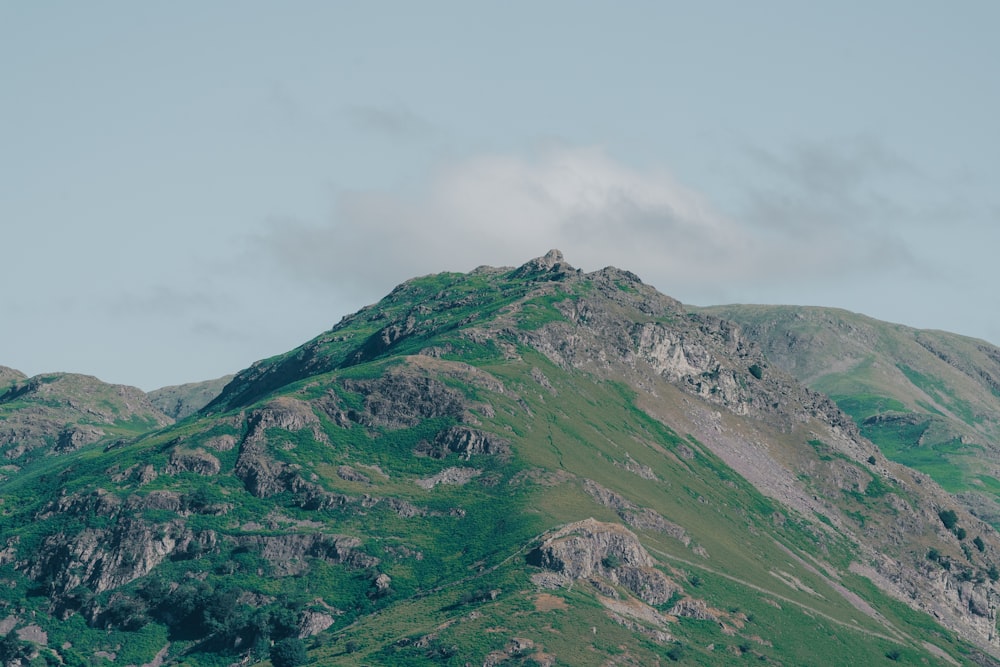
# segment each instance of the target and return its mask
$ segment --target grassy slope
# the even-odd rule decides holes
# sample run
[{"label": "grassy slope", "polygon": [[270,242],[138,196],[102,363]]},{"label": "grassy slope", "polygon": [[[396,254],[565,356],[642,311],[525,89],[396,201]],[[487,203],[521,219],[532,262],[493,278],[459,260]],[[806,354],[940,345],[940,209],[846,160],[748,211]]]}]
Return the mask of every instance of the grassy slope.
[{"label": "grassy slope", "polygon": [[[627,653],[639,665],[683,655],[685,663],[711,665],[740,656],[803,665],[892,664],[884,655],[893,653],[904,665],[927,655],[918,638],[936,640],[958,659],[955,639],[929,620],[882,596],[860,578],[846,577],[845,584],[863,591],[888,621],[880,624],[856,609],[822,577],[786,550],[833,559],[844,567],[850,558],[844,543],[831,544],[833,553],[821,554],[814,527],[793,516],[779,529],[770,520],[775,507],[697,443],[686,440],[636,409],[627,395],[614,385],[584,385],[535,357],[530,364],[489,368],[513,387],[531,387],[528,369],[541,366],[558,392],[558,401],[541,393],[531,404],[534,420],[510,425],[527,429],[517,448],[531,465],[565,470],[578,478],[590,478],[683,525],[710,557],[702,558],[680,542],[658,533],[642,533],[643,542],[668,570],[676,570],[689,593],[724,611],[746,613],[752,620],[735,635],[724,634],[716,623],[683,619],[669,629],[679,643],[665,647],[635,640],[635,636],[612,622],[584,589],[556,591],[566,606],[543,604],[527,579],[519,542],[509,544],[503,552],[512,559],[478,585],[498,586],[506,591],[498,600],[452,609],[461,588],[387,610],[338,634],[339,642],[318,653],[351,664],[438,664],[418,639],[431,635],[441,647],[459,647],[452,664],[503,647],[510,636],[532,638],[539,650],[557,655],[566,664],[600,664],[608,657]],[[596,504],[571,480],[531,499],[544,525],[556,525],[593,516],[601,520],[618,521],[613,512]],[[648,480],[624,473],[613,462],[624,463],[628,458],[651,467],[660,480]],[[653,449],[653,443],[670,451],[680,444],[696,448],[697,456],[691,461]],[[776,567],[803,583],[798,589],[783,585],[771,572]],[[359,650],[347,655],[342,647],[352,642]],[[368,650],[374,636],[377,649]]]}]

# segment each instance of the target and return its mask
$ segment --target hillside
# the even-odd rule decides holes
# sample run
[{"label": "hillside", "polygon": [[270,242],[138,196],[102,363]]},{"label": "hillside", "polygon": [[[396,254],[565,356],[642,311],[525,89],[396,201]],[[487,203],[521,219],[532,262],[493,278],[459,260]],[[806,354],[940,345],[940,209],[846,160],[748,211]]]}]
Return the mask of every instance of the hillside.
[{"label": "hillside", "polygon": [[876,443],[889,458],[927,473],[982,518],[1000,527],[1000,349],[986,342],[945,332],[922,330],[884,322],[838,309],[748,305],[707,308],[706,312],[740,322],[746,334],[762,347],[770,361],[811,387],[829,395],[856,421],[864,435]]},{"label": "hillside", "polygon": [[71,451],[96,443],[129,438],[172,423],[172,419],[155,408],[141,390],[130,386],[106,384],[91,376],[63,373],[44,374],[29,378],[16,371],[0,367],[0,451],[5,461],[4,473],[8,474],[44,455]]},{"label": "hillside", "polygon": [[255,663],[298,664],[305,650],[312,664],[379,665],[635,665],[761,662],[786,665],[931,664],[994,665],[1000,649],[996,631],[1000,550],[998,534],[927,477],[885,458],[833,401],[793,379],[735,324],[687,309],[619,268],[580,273],[554,251],[516,268],[489,268],[414,278],[306,344],[241,371],[210,404],[177,424],[36,459],[1,483],[0,617],[10,634],[0,651],[73,665]]}]

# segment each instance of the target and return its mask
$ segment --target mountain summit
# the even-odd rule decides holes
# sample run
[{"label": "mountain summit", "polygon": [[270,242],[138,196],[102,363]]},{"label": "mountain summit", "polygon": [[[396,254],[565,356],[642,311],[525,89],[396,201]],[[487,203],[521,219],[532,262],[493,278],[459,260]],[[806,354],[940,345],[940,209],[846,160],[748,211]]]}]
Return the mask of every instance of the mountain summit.
[{"label": "mountain summit", "polygon": [[746,660],[795,665],[920,664],[995,665],[1000,542],[991,526],[970,513],[930,478],[888,459],[832,401],[771,363],[758,342],[729,320],[691,311],[622,269],[579,272],[554,250],[521,266],[436,274],[411,280],[297,349],[256,363],[236,375],[210,404],[180,421],[130,438],[106,439],[31,460],[1,483],[0,568],[9,641],[0,650],[74,664],[113,663],[226,664],[270,659],[273,664],[429,665],[434,664],[713,665]]}]

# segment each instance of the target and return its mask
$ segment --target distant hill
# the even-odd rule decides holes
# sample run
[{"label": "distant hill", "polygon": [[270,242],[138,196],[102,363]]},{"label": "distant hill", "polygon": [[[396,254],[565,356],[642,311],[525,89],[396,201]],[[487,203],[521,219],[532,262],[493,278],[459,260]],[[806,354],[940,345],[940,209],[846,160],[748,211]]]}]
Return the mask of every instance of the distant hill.
[{"label": "distant hill", "polygon": [[27,376],[19,371],[5,366],[0,366],[0,389],[4,389],[13,383],[27,378]]},{"label": "distant hill", "polygon": [[0,372],[0,454],[8,464],[20,467],[44,455],[69,452],[91,444],[131,437],[173,423],[172,419],[155,408],[143,392],[135,387],[107,384],[91,376],[63,373],[48,373],[29,378],[18,372],[3,368]]},{"label": "distant hill", "polygon": [[980,516],[1000,528],[1000,348],[986,342],[946,332],[923,330],[888,323],[838,309],[807,307],[738,305],[713,307],[701,311],[739,322],[747,334],[761,346],[770,361],[812,388],[830,395],[856,422],[864,435],[876,443],[887,457],[927,473]]},{"label": "distant hill", "polygon": [[[691,310],[620,268],[581,273],[554,250],[521,266],[416,277],[302,346],[241,370],[205,407],[178,422],[25,460],[0,483],[0,616],[6,629],[0,659],[68,664],[162,664],[393,665],[716,665],[720,664],[843,665],[911,664],[998,665],[999,535],[930,478],[888,458],[830,398],[796,380],[754,335],[731,321]],[[962,395],[929,382],[898,413],[927,403],[959,425]],[[18,381],[7,393],[5,421],[50,399]],[[904,377],[922,378],[934,369],[912,360]],[[823,376],[824,362],[799,362]],[[96,384],[94,396],[118,405]]]},{"label": "distant hill", "polygon": [[200,382],[165,387],[149,392],[148,396],[152,404],[162,412],[177,420],[182,419],[198,411],[217,397],[228,382],[232,380],[233,375],[227,375],[216,379]]}]

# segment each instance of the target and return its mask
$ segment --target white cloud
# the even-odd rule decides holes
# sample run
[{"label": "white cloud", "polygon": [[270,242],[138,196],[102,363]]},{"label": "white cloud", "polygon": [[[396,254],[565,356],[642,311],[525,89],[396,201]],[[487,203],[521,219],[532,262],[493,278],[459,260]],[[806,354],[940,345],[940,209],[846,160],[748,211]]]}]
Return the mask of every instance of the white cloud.
[{"label": "white cloud", "polygon": [[[865,271],[908,257],[904,243],[890,234],[869,234],[870,242],[861,242],[852,227],[826,218],[822,224],[772,224],[762,207],[741,221],[721,214],[702,195],[679,183],[664,169],[638,169],[617,161],[598,148],[547,148],[531,156],[485,155],[459,161],[435,170],[415,196],[383,192],[341,192],[332,219],[322,225],[293,220],[273,220],[257,239],[256,248],[285,274],[373,301],[397,283],[412,276],[445,270],[466,271],[480,264],[517,265],[552,248],[560,248],[571,263],[589,271],[611,264],[630,270],[667,293],[690,299],[710,299],[715,295],[731,293],[731,285],[766,288],[788,282],[821,281],[846,270]],[[794,214],[794,205],[777,211],[784,217]],[[851,177],[843,170],[834,175],[840,180]]]}]

